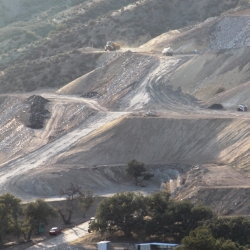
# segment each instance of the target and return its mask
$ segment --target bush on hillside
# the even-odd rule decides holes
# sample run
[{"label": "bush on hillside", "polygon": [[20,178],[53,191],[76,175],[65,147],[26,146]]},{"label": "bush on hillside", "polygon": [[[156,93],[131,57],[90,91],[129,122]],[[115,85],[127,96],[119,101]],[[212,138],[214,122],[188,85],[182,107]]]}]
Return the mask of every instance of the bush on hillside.
[{"label": "bush on hillside", "polygon": [[218,87],[218,88],[215,93],[215,95],[223,92],[226,90],[224,87]]}]

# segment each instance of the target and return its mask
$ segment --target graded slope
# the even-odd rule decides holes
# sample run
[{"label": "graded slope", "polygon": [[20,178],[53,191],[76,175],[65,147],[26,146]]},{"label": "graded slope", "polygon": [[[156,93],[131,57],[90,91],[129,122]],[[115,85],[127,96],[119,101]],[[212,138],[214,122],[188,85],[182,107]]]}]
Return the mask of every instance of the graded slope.
[{"label": "graded slope", "polygon": [[128,110],[132,111],[153,109],[158,110],[171,109],[175,110],[186,109],[192,109],[199,106],[195,98],[187,94],[182,93],[181,88],[173,90],[169,82],[174,72],[191,58],[186,56],[175,58],[168,58],[135,53],[129,51],[124,53],[109,53],[100,57],[99,60],[104,62],[101,66],[89,73],[73,81],[57,91],[60,94],[70,94],[84,96],[90,93],[96,93],[96,98],[100,104],[112,110]]},{"label": "graded slope", "polygon": [[250,131],[249,126],[250,118],[214,118],[208,115],[191,115],[182,115],[182,118],[176,117],[160,117],[156,118],[148,117],[133,117],[125,118],[98,131],[81,140],[72,148],[67,152],[63,153],[57,160],[57,164],[67,166],[83,166],[125,164],[130,160],[134,158],[147,164],[160,163],[170,163],[201,164],[215,162],[221,162],[241,166],[247,173],[250,170],[246,161],[249,157],[249,150],[248,145],[250,141],[249,135]]},{"label": "graded slope", "polygon": [[[174,110],[187,109],[192,110],[201,104],[204,107],[211,105],[216,98],[220,90],[226,94],[217,99],[227,108],[235,110],[240,103],[250,103],[250,95],[246,95],[244,84],[250,80],[249,74],[250,64],[248,59],[249,47],[235,49],[221,50],[213,52],[209,52],[198,55],[175,55],[172,57],[166,57],[155,54],[136,53],[126,52],[124,53],[116,52],[104,54],[97,60],[101,62],[98,68],[87,74],[73,81],[57,91],[60,94],[69,94],[85,96],[89,93],[95,93],[95,97],[101,105],[103,105],[112,110],[145,110],[149,109],[162,110]],[[232,94],[237,92],[237,96]]]},{"label": "graded slope", "polygon": [[[190,94],[196,98],[205,102],[211,105],[213,100],[223,104],[226,108],[235,109],[241,102],[246,103],[250,103],[249,95],[242,93],[247,89],[242,86],[250,80],[248,72],[250,68],[248,57],[250,41],[250,28],[249,24],[250,18],[249,9],[242,12],[237,12],[219,17],[210,18],[204,22],[196,25],[189,29],[172,31],[164,34],[151,40],[139,48],[146,51],[150,49],[156,52],[161,52],[164,47],[172,47],[174,50],[174,57],[178,57],[184,54],[194,55],[191,59],[185,63],[174,72],[169,80],[169,84],[175,89],[180,87],[184,93]],[[220,92],[226,92],[218,98],[215,96]],[[233,90],[227,93],[231,88]]]}]

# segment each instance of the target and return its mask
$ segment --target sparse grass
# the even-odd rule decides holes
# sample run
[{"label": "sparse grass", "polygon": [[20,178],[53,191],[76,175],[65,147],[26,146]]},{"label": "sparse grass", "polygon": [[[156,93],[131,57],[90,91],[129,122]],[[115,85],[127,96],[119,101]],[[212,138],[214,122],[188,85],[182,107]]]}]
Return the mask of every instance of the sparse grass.
[{"label": "sparse grass", "polygon": [[[0,79],[1,91],[3,91],[9,84],[8,91],[14,82],[12,76],[7,75],[14,71],[13,67],[20,68],[19,64],[27,60],[37,60],[47,57],[55,56],[60,52],[68,52],[86,46],[93,46],[95,48],[103,48],[105,41],[110,40],[119,41],[128,46],[138,46],[156,36],[173,29],[179,29],[186,25],[191,25],[209,18],[209,14],[194,7],[195,1],[191,4],[181,0],[174,1],[154,0],[139,1],[133,0],[110,0],[102,1],[72,0],[70,7],[67,0],[44,1],[34,0],[23,1],[24,6],[19,11],[19,15],[8,20],[9,25],[4,28],[0,29],[0,52],[5,55],[0,58],[0,70],[5,72],[7,76]],[[219,1],[212,0],[208,3],[213,7],[216,3],[217,8],[212,10],[218,15],[224,10],[226,0]],[[53,75],[60,73],[60,68],[54,72],[47,72]],[[68,78],[69,80],[80,75],[70,74]],[[28,69],[20,74],[24,75],[33,69]],[[5,19],[4,15],[0,16],[0,24]],[[60,80],[60,85],[66,83]],[[26,15],[32,11],[33,15]],[[83,69],[82,73],[87,72]],[[19,76],[15,73],[15,77]],[[81,72],[77,70],[74,72]]]}]

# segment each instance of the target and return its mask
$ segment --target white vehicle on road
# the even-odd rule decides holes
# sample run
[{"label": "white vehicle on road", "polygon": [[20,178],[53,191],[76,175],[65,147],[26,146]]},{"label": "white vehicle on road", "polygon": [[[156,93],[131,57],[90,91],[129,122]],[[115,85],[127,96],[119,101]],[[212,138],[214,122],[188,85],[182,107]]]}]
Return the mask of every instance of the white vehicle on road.
[{"label": "white vehicle on road", "polygon": [[169,47],[165,48],[164,48],[162,52],[162,55],[169,56],[173,56],[173,49]]}]

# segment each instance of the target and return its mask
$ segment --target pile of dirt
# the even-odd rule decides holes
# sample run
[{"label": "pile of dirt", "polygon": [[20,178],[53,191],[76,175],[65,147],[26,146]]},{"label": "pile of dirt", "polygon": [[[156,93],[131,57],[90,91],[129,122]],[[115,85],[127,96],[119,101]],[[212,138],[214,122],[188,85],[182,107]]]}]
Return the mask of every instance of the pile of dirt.
[{"label": "pile of dirt", "polygon": [[29,117],[29,124],[27,124],[27,126],[33,129],[42,129],[44,125],[45,119],[47,119],[50,117],[50,113],[46,108],[45,110],[45,106],[49,101],[41,96],[33,95],[28,98],[27,101],[28,102],[30,106]]}]

